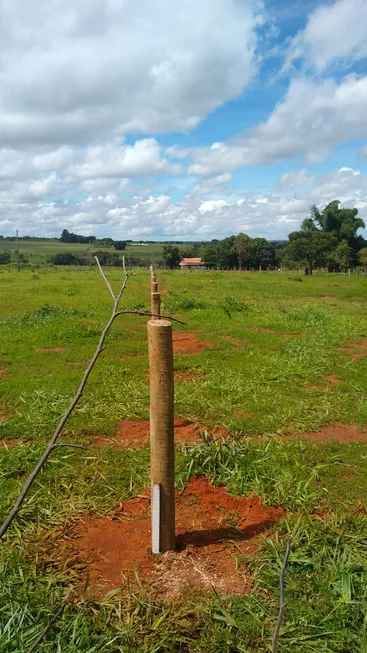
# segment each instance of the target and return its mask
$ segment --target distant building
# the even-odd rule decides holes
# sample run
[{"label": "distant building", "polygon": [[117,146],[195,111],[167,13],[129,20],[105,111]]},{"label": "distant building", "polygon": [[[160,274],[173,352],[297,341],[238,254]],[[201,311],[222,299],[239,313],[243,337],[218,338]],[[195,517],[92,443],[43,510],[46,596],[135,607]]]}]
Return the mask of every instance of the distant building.
[{"label": "distant building", "polygon": [[179,265],[180,265],[181,270],[197,270],[204,269],[205,264],[203,263],[202,262],[201,258],[183,258],[180,263]]}]

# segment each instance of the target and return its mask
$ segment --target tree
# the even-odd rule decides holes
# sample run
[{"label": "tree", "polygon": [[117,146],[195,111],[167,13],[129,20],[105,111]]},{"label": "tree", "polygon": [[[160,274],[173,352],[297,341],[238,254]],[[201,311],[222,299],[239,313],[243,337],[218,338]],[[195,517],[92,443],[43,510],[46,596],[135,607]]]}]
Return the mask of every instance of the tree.
[{"label": "tree", "polygon": [[251,238],[247,234],[239,233],[235,238],[233,248],[238,258],[238,269],[241,270],[243,269],[243,263],[249,260],[253,253],[253,246]]},{"label": "tree", "polygon": [[274,267],[276,264],[276,252],[275,247],[264,238],[255,238],[252,242],[253,247],[253,251],[251,264],[257,269],[261,266],[263,268]]},{"label": "tree", "polygon": [[119,251],[121,251],[125,250],[126,246],[126,242],[124,241],[114,241],[114,248]]},{"label": "tree", "polygon": [[[84,236],[76,234],[70,232],[66,229],[65,228],[62,232],[60,239],[61,242],[70,243],[77,243],[86,244],[97,241],[95,236]],[[113,245],[113,240],[112,243]]]},{"label": "tree", "polygon": [[168,269],[173,269],[178,266],[181,260],[181,256],[179,248],[171,245],[165,245],[163,248],[163,262],[164,266],[170,268]]},{"label": "tree", "polygon": [[109,237],[101,239],[98,240],[98,246],[107,247],[113,247],[114,245],[115,244],[113,239]]},{"label": "tree", "polygon": [[65,228],[62,232],[60,239],[61,242],[68,243],[75,242],[75,240],[73,238],[74,234],[72,234],[66,229]]},{"label": "tree", "polygon": [[352,248],[348,245],[346,241],[342,240],[333,253],[333,259],[336,263],[340,269],[345,270],[349,268],[353,265],[353,252]]},{"label": "tree", "polygon": [[312,220],[321,227],[324,232],[332,233],[337,237],[339,241],[346,240],[349,246],[353,247],[356,243],[355,241],[362,237],[356,235],[358,230],[365,227],[364,221],[358,217],[358,208],[339,208],[341,203],[339,200],[334,200],[325,206],[321,213],[315,205],[311,207],[311,212]]},{"label": "tree", "polygon": [[5,265],[10,263],[11,259],[11,255],[9,252],[5,251],[0,253],[0,264]]},{"label": "tree", "polygon": [[363,247],[358,253],[358,261],[361,266],[366,267],[367,267],[367,247]]},{"label": "tree", "polygon": [[78,259],[72,253],[68,252],[60,252],[50,257],[50,262],[55,265],[74,265],[78,264]]},{"label": "tree", "polygon": [[312,274],[313,270],[315,266],[323,266],[327,264],[328,254],[335,246],[336,240],[334,236],[323,232],[317,229],[308,229],[306,224],[306,229],[301,229],[300,231],[289,234],[289,243],[284,249],[282,261],[286,266],[299,265],[305,267],[305,274]]}]

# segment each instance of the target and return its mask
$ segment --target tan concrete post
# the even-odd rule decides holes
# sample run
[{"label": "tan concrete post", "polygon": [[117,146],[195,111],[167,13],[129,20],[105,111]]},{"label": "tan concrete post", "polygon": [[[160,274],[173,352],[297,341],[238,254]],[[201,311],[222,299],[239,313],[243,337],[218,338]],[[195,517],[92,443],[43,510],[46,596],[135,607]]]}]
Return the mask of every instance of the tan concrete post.
[{"label": "tan concrete post", "polygon": [[[175,503],[174,480],[174,387],[173,364],[172,328],[170,321],[153,319],[148,322],[148,333],[150,376],[150,433],[152,497],[158,487],[159,494],[159,508],[156,512],[159,518],[159,553],[174,549],[175,543]],[[156,516],[154,512],[154,506],[152,503],[152,520],[153,532],[157,527]]]}]

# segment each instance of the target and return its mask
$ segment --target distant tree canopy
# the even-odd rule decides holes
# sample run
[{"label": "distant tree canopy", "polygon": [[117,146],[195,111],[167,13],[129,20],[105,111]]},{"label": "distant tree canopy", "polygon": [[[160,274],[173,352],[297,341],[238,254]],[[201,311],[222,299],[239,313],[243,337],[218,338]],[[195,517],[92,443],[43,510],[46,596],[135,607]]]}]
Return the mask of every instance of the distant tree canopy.
[{"label": "distant tree canopy", "polygon": [[105,266],[116,266],[121,267],[123,263],[122,258],[116,253],[111,253],[103,250],[99,250],[94,252],[94,256],[79,256],[71,252],[59,252],[49,257],[49,262],[55,265],[78,265],[82,266],[89,265],[96,265],[94,258],[96,255],[100,263]]},{"label": "distant tree canopy", "polygon": [[179,249],[177,246],[169,245],[165,245],[163,248],[163,263],[165,267],[172,269],[178,266],[181,260],[181,254]]},{"label": "distant tree canopy", "polygon": [[11,261],[11,256],[10,252],[5,251],[0,253],[0,264],[5,265],[9,264]]},{"label": "distant tree canopy", "polygon": [[340,200],[334,200],[325,206],[322,212],[315,206],[311,207],[310,217],[304,220],[299,231],[290,233],[288,237],[289,241],[283,252],[282,263],[287,266],[298,265],[305,267],[305,272],[312,274],[314,267],[326,267],[330,270],[343,270],[362,262],[357,252],[364,249],[366,242],[362,236],[357,234],[358,230],[365,227],[364,221],[358,215],[358,209],[340,208]]},{"label": "distant tree canopy", "polygon": [[124,241],[114,241],[113,244],[114,248],[119,251],[121,251],[125,250],[126,246],[126,242]]},{"label": "distant tree canopy", "polygon": [[241,233],[236,236],[231,236],[222,240],[215,239],[201,247],[200,254],[201,258],[207,267],[212,268],[217,267],[227,269],[234,269],[232,268],[244,269],[275,268],[278,264],[278,256],[275,246],[264,238],[258,238],[252,239],[246,234]]},{"label": "distant tree canopy", "polygon": [[70,232],[66,229],[64,229],[61,234],[60,241],[66,243],[75,243],[84,244],[93,243],[97,240],[95,236],[84,236],[76,234]]},{"label": "distant tree canopy", "polygon": [[76,265],[79,263],[79,259],[73,253],[67,252],[60,252],[50,257],[50,262],[55,265]]}]

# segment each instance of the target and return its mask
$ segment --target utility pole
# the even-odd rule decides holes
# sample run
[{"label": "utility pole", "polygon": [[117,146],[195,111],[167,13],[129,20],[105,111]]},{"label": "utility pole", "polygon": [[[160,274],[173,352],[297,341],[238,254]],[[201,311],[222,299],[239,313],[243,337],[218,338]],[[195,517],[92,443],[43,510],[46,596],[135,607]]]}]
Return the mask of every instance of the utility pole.
[{"label": "utility pole", "polygon": [[18,229],[17,228],[16,233],[17,251],[16,249],[17,257],[17,266],[18,272],[20,272],[20,268],[19,251],[19,242]]}]

